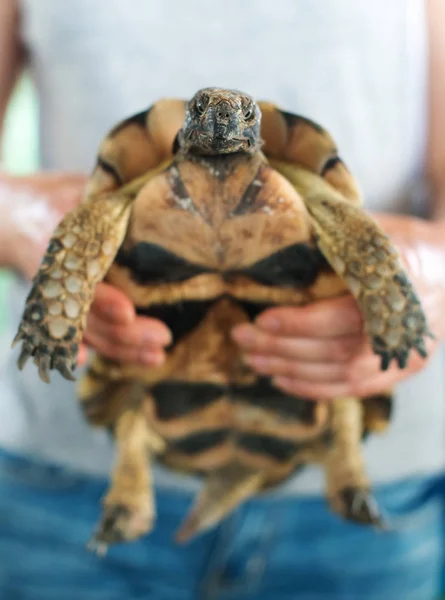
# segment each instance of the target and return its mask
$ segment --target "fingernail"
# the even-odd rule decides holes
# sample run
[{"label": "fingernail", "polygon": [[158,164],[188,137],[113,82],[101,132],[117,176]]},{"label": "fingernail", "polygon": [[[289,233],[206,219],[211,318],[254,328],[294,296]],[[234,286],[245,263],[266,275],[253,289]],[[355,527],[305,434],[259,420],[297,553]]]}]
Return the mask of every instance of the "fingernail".
[{"label": "fingernail", "polygon": [[245,361],[248,365],[253,366],[259,368],[263,368],[268,367],[270,363],[269,359],[263,356],[247,355],[245,355],[244,358]]},{"label": "fingernail", "polygon": [[128,306],[123,307],[115,304],[110,303],[102,305],[100,309],[103,314],[110,320],[122,324],[126,324],[131,322],[133,316],[131,308],[127,307]]},{"label": "fingernail", "polygon": [[117,313],[116,306],[111,304],[105,304],[103,308],[103,313],[104,311],[105,315],[111,319],[115,319],[117,315]]},{"label": "fingernail", "polygon": [[278,332],[280,329],[280,320],[275,317],[266,315],[264,316],[259,316],[256,322],[262,328],[268,331],[273,332]]},{"label": "fingernail", "polygon": [[241,344],[249,344],[253,342],[255,338],[255,334],[251,326],[244,326],[237,329],[232,332],[232,336],[235,341]]},{"label": "fingernail", "polygon": [[288,377],[282,376],[277,376],[272,379],[272,383],[277,386],[286,388],[291,386],[292,383],[292,379]]},{"label": "fingernail", "polygon": [[163,346],[169,344],[171,341],[171,337],[168,333],[150,330],[145,330],[142,335],[142,342],[147,344],[150,346],[157,345]]},{"label": "fingernail", "polygon": [[164,362],[164,358],[162,354],[158,352],[158,353],[143,351],[140,356],[141,362],[146,365],[149,366],[159,366]]}]

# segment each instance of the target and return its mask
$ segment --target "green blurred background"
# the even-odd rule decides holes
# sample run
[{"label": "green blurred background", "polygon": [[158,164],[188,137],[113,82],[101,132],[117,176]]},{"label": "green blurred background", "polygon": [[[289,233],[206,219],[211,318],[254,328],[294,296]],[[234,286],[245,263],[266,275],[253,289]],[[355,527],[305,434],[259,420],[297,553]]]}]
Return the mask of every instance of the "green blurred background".
[{"label": "green blurred background", "polygon": [[[36,169],[38,164],[38,104],[33,84],[28,76],[24,75],[17,84],[7,113],[3,141],[3,160],[5,170],[12,173],[27,173]],[[10,281],[10,276],[4,271],[0,270],[0,335],[3,330],[8,318],[7,311],[5,307],[5,299]]]}]

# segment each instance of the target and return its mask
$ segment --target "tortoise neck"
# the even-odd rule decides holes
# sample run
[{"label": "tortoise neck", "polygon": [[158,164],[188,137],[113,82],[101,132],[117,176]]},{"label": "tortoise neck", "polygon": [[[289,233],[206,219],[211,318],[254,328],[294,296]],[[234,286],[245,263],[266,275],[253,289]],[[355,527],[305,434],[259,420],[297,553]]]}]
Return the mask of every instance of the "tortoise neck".
[{"label": "tortoise neck", "polygon": [[211,155],[195,155],[187,154],[183,156],[183,160],[190,160],[195,163],[201,165],[214,175],[220,180],[224,180],[236,171],[238,167],[246,167],[252,169],[259,167],[261,163],[265,162],[266,160],[262,152],[258,151],[251,153],[241,152],[237,152],[229,154]]}]

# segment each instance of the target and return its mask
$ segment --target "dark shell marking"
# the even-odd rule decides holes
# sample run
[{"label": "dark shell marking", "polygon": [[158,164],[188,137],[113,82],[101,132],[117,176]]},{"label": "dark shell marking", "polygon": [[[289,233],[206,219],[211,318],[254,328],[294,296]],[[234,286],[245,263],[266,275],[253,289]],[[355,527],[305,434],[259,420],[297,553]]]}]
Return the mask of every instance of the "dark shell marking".
[{"label": "dark shell marking", "polygon": [[[346,292],[346,285],[359,300],[375,351],[382,356],[382,369],[395,359],[402,368],[413,348],[425,356],[424,338],[427,328],[421,305],[391,246],[357,207],[361,197],[329,134],[316,123],[263,102],[261,132],[266,158],[285,162],[298,184],[304,170],[314,178],[306,194],[284,170],[273,171],[259,152],[246,156],[187,158],[181,148],[185,110],[196,110],[199,94],[187,105],[184,101],[166,99],[118,124],[103,141],[88,187],[87,202],[64,219],[52,239],[33,284],[16,340],[23,340],[20,367],[33,355],[43,380],[49,380],[49,370],[56,369],[71,379],[87,313],[97,282],[106,279],[129,294],[138,314],[161,318],[173,331],[164,366],[149,370],[95,356],[78,388],[87,419],[113,432],[119,449],[112,484],[104,500],[104,514],[94,538],[100,545],[137,538],[150,530],[155,512],[148,458],[156,456],[173,468],[202,473],[207,482],[180,536],[183,540],[216,523],[246,498],[285,479],[301,466],[311,462],[323,465],[327,480],[327,494],[332,509],[348,519],[379,526],[382,522],[369,490],[359,444],[365,435],[385,429],[391,415],[390,394],[365,399],[341,398],[328,405],[286,395],[273,387],[268,378],[259,378],[246,367],[228,333],[234,325],[254,319],[266,307],[285,304],[298,305]],[[220,100],[227,110],[236,110],[241,123],[250,101],[248,95],[209,89],[202,92],[214,111]],[[321,197],[308,198],[319,181],[324,184]],[[245,127],[252,137],[258,122]]]}]

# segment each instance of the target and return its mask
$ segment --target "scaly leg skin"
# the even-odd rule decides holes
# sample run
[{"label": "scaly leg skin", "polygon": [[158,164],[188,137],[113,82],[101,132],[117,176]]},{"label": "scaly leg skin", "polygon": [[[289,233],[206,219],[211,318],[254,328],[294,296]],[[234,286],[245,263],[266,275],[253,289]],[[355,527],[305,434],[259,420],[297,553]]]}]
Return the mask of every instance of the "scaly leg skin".
[{"label": "scaly leg skin", "polygon": [[93,299],[95,287],[105,276],[125,236],[130,215],[133,195],[120,193],[95,198],[79,206],[64,218],[54,233],[28,296],[23,316],[13,346],[22,339],[23,343],[18,365],[21,370],[30,356],[34,356],[42,380],[49,383],[51,369],[57,369],[65,379],[74,380],[73,371],[76,365],[78,345],[82,338],[88,309]]},{"label": "scaly leg skin", "polygon": [[153,435],[144,412],[140,409],[127,410],[118,417],[115,428],[115,437],[117,449],[117,459],[112,475],[110,488],[103,500],[103,516],[97,530],[88,545],[89,549],[102,555],[110,544],[134,540],[149,532],[152,527],[155,517],[155,507],[151,471],[149,463],[151,456],[164,449],[157,435]]},{"label": "scaly leg skin", "polygon": [[324,463],[326,476],[327,494],[331,508],[338,514],[345,518],[362,524],[373,525],[379,528],[387,528],[375,500],[370,490],[369,482],[366,476],[364,462],[361,451],[361,443],[363,428],[363,407],[360,400],[356,398],[346,397],[335,399],[332,404],[332,443],[326,454]]},{"label": "scaly leg skin", "polygon": [[282,174],[286,176],[301,194],[312,219],[318,246],[334,270],[345,282],[358,303],[364,318],[365,328],[370,337],[374,352],[381,357],[381,369],[386,370],[394,358],[400,368],[405,368],[411,350],[415,349],[423,359],[428,355],[423,337],[434,337],[430,331],[420,302],[397,253],[388,237],[374,220],[360,208],[349,203],[320,177],[304,169],[280,163],[273,163]]}]

